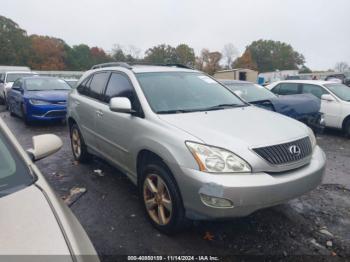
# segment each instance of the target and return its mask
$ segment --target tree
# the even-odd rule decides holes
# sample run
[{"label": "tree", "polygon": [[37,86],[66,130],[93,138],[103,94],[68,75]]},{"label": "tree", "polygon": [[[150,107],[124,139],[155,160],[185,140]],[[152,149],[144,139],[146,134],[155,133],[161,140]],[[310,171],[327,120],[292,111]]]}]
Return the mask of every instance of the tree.
[{"label": "tree", "polygon": [[297,52],[293,49],[291,45],[279,41],[265,40],[259,40],[251,43],[246,49],[250,51],[253,61],[257,64],[257,68],[259,72],[265,72],[279,70],[293,70],[297,69],[305,63],[305,59],[303,55]]},{"label": "tree", "polygon": [[3,16],[0,16],[0,64],[11,65],[26,65],[31,52],[31,46],[30,41],[25,30],[21,29],[18,24],[11,20]]},{"label": "tree", "polygon": [[232,68],[232,64],[234,60],[238,55],[238,51],[236,47],[231,43],[229,43],[225,45],[223,49],[222,54],[224,60],[225,66],[227,69],[231,69]]},{"label": "tree", "polygon": [[112,60],[112,58],[106,54],[104,50],[102,48],[96,47],[92,47],[91,49],[90,47],[90,52],[93,65],[94,64],[99,64],[109,62],[113,61]]},{"label": "tree", "polygon": [[335,71],[338,72],[345,72],[350,70],[350,69],[349,65],[345,62],[338,62],[335,66]]},{"label": "tree", "polygon": [[213,52],[211,52],[207,49],[203,49],[199,57],[197,57],[196,62],[196,68],[209,74],[212,75],[217,71],[221,69],[220,65],[219,63],[222,57],[221,53],[217,51]]},{"label": "tree", "polygon": [[66,51],[65,47],[66,45],[63,40],[46,36],[31,35],[30,38],[31,42],[31,46],[33,53],[28,62],[29,66],[34,69],[43,70],[64,70],[66,67],[65,63],[66,59]]},{"label": "tree", "polygon": [[253,70],[257,70],[258,68],[256,62],[253,60],[252,55],[249,49],[246,49],[246,50],[243,55],[239,58],[238,58],[233,62],[232,67],[235,68],[244,68]]},{"label": "tree", "polygon": [[91,54],[89,46],[88,46],[84,44],[79,44],[81,45],[72,46],[74,47],[70,48],[67,54],[67,64],[69,69],[72,70],[86,70],[90,68],[95,64],[92,60]]},{"label": "tree", "polygon": [[147,62],[157,64],[162,64],[177,63],[177,56],[176,49],[170,45],[162,44],[148,49],[145,54],[146,54],[144,60]]},{"label": "tree", "polygon": [[177,46],[175,52],[176,50],[176,58],[177,56],[176,62],[180,64],[187,65],[193,67],[195,63],[195,56],[194,49],[185,44],[181,44]]},{"label": "tree", "polygon": [[303,73],[307,74],[308,73],[312,73],[312,70],[306,66],[304,65],[300,68],[299,73]]}]

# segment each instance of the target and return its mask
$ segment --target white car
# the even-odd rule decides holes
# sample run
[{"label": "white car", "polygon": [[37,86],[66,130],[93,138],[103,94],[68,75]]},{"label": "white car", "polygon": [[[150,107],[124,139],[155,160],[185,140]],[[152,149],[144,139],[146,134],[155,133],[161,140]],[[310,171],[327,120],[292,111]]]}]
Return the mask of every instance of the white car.
[{"label": "white car", "polygon": [[54,192],[34,162],[49,156],[59,150],[62,145],[61,139],[54,135],[47,134],[33,137],[33,148],[26,151],[20,146],[15,137],[0,117],[0,244],[0,261],[44,261],[99,262],[98,256],[85,231],[71,211]]},{"label": "white car", "polygon": [[320,112],[324,113],[325,125],[327,127],[341,129],[350,137],[350,87],[340,83],[325,81],[320,81],[292,80],[290,81],[282,81],[276,82],[266,87],[274,93],[280,95],[310,94],[312,94],[320,99],[321,99],[321,107]]},{"label": "white car", "polygon": [[8,90],[11,89],[14,82],[18,79],[24,77],[32,76],[37,75],[37,73],[29,71],[5,71],[7,72],[2,72],[0,76],[0,99],[6,106],[7,97]]}]

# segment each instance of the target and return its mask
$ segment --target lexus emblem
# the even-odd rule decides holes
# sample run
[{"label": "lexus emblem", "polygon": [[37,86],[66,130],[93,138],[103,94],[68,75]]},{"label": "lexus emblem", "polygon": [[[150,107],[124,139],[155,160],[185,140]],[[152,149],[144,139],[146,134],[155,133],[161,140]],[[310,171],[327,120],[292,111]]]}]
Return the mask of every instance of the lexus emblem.
[{"label": "lexus emblem", "polygon": [[299,156],[301,154],[301,150],[299,146],[295,145],[293,145],[289,147],[289,152],[294,156]]}]

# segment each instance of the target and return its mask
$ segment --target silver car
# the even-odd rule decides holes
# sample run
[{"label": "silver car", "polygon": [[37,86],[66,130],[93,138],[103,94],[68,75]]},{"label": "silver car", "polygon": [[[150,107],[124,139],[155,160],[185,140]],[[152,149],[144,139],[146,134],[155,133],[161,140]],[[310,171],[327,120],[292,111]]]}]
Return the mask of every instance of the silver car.
[{"label": "silver car", "polygon": [[[0,224],[0,256],[16,256],[11,260],[22,261],[43,261],[51,260],[62,261],[99,261],[98,257],[94,248],[83,228],[69,209],[55,194],[32,160],[39,160],[46,157],[55,152],[62,146],[62,141],[55,135],[44,135],[33,137],[34,148],[25,153],[0,117]],[[61,255],[56,260],[52,256]]]},{"label": "silver car", "polygon": [[170,66],[132,66],[122,63],[95,66],[92,70],[85,73],[69,96],[68,103],[68,121],[70,130],[72,149],[75,159],[82,162],[88,160],[92,154],[101,157],[120,169],[138,186],[141,198],[146,212],[152,224],[158,229],[167,233],[175,232],[185,224],[187,218],[201,220],[246,216],[259,209],[276,205],[297,197],[313,189],[321,183],[325,168],[325,154],[317,144],[315,137],[311,129],[299,122],[279,114],[249,105],[215,80],[201,72],[182,67]]}]

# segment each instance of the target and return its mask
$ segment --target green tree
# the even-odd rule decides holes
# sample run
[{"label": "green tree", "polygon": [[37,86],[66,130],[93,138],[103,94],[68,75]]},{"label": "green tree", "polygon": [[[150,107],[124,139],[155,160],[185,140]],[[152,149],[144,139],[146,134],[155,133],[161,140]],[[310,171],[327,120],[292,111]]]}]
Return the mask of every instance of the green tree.
[{"label": "green tree", "polygon": [[195,56],[194,49],[185,44],[181,44],[177,46],[175,50],[177,59],[176,58],[176,62],[181,64],[191,66],[193,67],[195,63]]},{"label": "green tree", "polygon": [[84,44],[74,46],[68,50],[67,55],[67,67],[71,70],[86,70],[90,68],[95,64],[92,60],[92,58],[89,46],[88,46]]},{"label": "green tree", "polygon": [[303,55],[297,52],[293,49],[291,45],[279,41],[265,40],[258,40],[250,44],[246,49],[250,51],[253,61],[257,64],[258,72],[265,72],[279,70],[290,70],[297,69],[305,63],[305,59]]},{"label": "green tree", "polygon": [[312,70],[306,66],[304,65],[300,68],[299,73],[312,73]]},{"label": "green tree", "polygon": [[31,53],[31,44],[29,39],[25,30],[21,29],[14,21],[3,16],[0,16],[0,64],[11,65],[26,65],[29,57]]},{"label": "green tree", "polygon": [[148,49],[145,54],[146,54],[144,60],[149,63],[160,64],[177,63],[178,61],[177,57],[176,48],[173,47],[169,45],[163,44],[162,44]]}]

